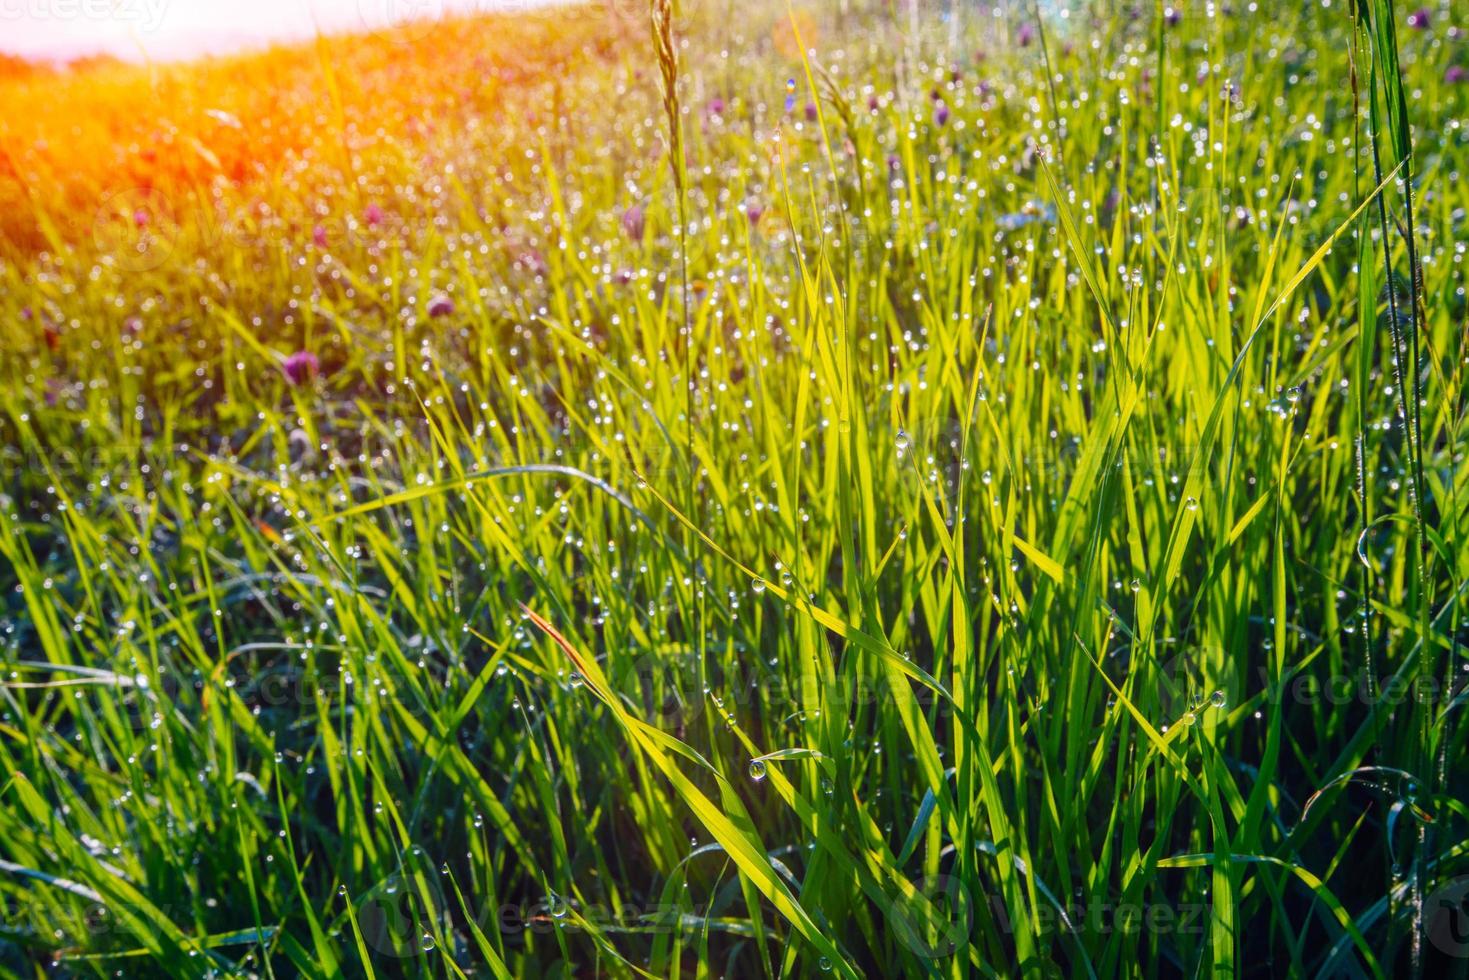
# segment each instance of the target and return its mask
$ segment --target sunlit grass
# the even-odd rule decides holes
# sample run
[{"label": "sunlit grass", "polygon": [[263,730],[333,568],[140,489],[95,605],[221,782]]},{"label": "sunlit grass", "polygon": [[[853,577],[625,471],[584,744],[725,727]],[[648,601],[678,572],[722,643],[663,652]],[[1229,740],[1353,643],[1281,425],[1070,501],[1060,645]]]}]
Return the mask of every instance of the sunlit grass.
[{"label": "sunlit grass", "polygon": [[1466,28],[1437,8],[1420,27],[1382,3],[1255,12],[1093,8],[1036,22],[1026,4],[997,17],[850,3],[838,9],[684,4],[671,21],[677,99],[642,5],[451,23],[428,35],[334,40],[216,64],[26,80],[0,86],[3,677],[0,684],[0,970],[88,975],[661,976],[1466,974],[1453,906],[1469,888],[1465,748],[1465,232]]}]

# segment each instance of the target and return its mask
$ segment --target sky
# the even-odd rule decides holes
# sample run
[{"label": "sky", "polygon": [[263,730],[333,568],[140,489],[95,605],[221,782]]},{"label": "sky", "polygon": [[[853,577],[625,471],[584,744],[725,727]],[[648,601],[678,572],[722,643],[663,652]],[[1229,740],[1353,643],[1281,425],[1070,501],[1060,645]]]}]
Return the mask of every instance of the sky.
[{"label": "sky", "polygon": [[462,12],[523,9],[566,0],[0,0],[0,51],[34,59],[63,60],[102,52],[130,60],[171,60],[261,46],[276,41],[311,37],[317,29],[327,33],[370,30],[398,22]]}]

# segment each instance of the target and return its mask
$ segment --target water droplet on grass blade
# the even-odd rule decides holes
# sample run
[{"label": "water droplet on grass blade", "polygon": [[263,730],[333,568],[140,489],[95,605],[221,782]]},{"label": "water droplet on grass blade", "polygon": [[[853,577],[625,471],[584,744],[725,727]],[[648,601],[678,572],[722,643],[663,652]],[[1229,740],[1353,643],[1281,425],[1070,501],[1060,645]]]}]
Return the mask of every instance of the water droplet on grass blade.
[{"label": "water droplet on grass blade", "polygon": [[763,780],[767,774],[767,764],[761,760],[757,759],[751,761],[749,765],[749,774],[751,779],[757,781]]}]

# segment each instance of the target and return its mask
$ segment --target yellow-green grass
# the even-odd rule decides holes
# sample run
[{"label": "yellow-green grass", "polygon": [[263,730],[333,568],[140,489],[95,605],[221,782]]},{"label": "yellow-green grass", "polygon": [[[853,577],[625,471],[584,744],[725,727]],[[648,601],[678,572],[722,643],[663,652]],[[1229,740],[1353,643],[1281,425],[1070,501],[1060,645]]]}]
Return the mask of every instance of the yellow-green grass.
[{"label": "yellow-green grass", "polygon": [[681,3],[660,32],[657,3],[598,6],[321,42],[198,65],[103,68],[0,83],[0,427],[5,453],[0,491],[0,972],[68,975],[547,976],[1466,974],[1453,905],[1469,887],[1465,748],[1465,208],[1468,40],[1445,6],[1420,31],[1387,4],[1166,12],[1161,5],[1001,5],[1001,16],[850,1],[841,5]]}]

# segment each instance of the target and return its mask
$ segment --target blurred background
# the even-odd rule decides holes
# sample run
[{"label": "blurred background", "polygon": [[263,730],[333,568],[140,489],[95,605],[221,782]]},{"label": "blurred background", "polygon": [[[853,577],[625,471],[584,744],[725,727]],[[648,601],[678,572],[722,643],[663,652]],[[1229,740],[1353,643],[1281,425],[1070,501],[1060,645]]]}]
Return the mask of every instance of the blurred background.
[{"label": "blurred background", "polygon": [[369,30],[449,15],[508,11],[549,6],[566,0],[249,0],[5,0],[0,3],[0,52],[25,59],[64,62],[101,55],[136,61],[181,59],[204,54],[222,54],[327,33]]}]

